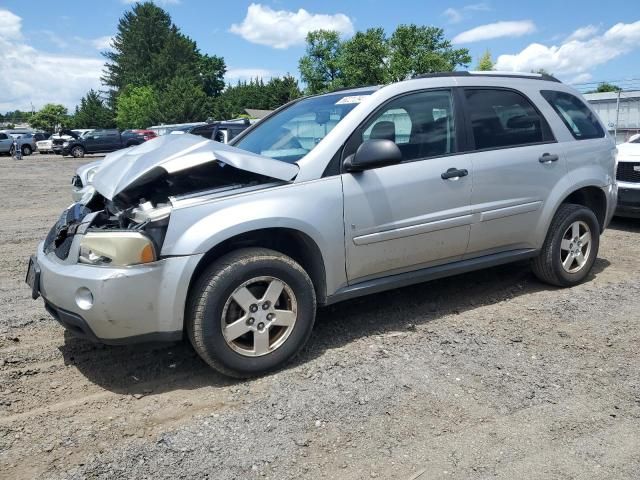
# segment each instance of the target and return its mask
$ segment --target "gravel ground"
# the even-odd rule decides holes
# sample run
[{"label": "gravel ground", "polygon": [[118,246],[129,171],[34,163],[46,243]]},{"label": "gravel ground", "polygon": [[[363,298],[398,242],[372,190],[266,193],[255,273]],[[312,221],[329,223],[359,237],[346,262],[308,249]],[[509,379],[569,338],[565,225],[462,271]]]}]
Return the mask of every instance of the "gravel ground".
[{"label": "gravel ground", "polygon": [[83,478],[348,479],[377,478],[433,480],[443,478],[638,479],[640,470],[640,324],[639,221],[617,220],[604,235],[599,258],[587,283],[569,290],[553,289],[535,280],[526,264],[516,264],[419,285],[347,302],[320,311],[312,340],[299,358],[283,371],[252,381],[231,381],[208,369],[187,344],[126,347],[97,346],[71,337],[44,312],[41,300],[33,302],[23,281],[27,258],[70,200],[69,179],[81,161],[34,154],[21,162],[0,158],[0,478]]}]

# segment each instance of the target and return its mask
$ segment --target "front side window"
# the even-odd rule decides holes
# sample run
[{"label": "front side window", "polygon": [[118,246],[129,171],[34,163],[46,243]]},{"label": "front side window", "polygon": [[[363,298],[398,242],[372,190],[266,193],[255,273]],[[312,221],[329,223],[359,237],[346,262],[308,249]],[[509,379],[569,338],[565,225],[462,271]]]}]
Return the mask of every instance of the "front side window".
[{"label": "front side window", "polygon": [[393,141],[401,149],[403,161],[407,161],[451,154],[456,151],[455,132],[452,97],[450,90],[442,91],[426,91],[405,95],[389,102],[364,128],[362,135],[362,141],[374,139],[385,139]]},{"label": "front side window", "polygon": [[256,126],[237,141],[234,146],[254,153],[290,163],[298,161],[311,151],[333,128],[367,96],[374,92],[364,91],[356,94],[352,92],[343,92],[312,97],[301,100],[287,107],[275,114],[259,122]]},{"label": "front side window", "polygon": [[475,143],[475,148],[479,150],[485,149],[513,147],[539,143],[551,140],[551,135],[546,121],[523,95],[511,90],[477,88],[479,89],[465,89],[466,105]]},{"label": "front side window", "polygon": [[571,132],[575,139],[580,140],[599,138],[604,137],[604,131],[594,113],[577,97],[568,93],[556,91],[542,91],[541,94],[549,103],[562,120],[565,125]]}]

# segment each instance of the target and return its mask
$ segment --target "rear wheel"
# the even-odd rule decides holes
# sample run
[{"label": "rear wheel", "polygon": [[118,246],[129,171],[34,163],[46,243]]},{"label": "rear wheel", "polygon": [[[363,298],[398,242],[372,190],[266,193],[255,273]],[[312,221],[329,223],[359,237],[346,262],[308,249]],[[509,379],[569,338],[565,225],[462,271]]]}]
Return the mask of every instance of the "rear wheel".
[{"label": "rear wheel", "polygon": [[187,328],[190,340],[198,354],[211,366],[225,374],[236,377],[247,377],[262,374],[280,367],[298,353],[310,336],[315,319],[316,301],[314,287],[307,273],[292,259],[278,252],[262,248],[248,248],[235,251],[221,258],[209,267],[194,284],[191,293],[188,311]]},{"label": "rear wheel", "polygon": [[79,146],[75,146],[70,150],[71,155],[75,158],[83,158],[85,154],[85,151],[83,147]]},{"label": "rear wheel", "polygon": [[531,263],[535,275],[541,280],[556,286],[567,287],[581,283],[588,275],[597,257],[599,246],[600,228],[595,214],[589,209],[581,205],[569,204],[562,204],[558,210],[551,224],[540,255]]}]

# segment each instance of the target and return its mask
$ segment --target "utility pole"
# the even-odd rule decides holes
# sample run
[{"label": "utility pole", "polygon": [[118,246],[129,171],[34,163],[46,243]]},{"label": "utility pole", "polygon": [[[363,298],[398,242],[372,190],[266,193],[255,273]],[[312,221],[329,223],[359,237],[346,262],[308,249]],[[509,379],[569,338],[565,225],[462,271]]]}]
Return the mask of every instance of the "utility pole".
[{"label": "utility pole", "polygon": [[619,112],[620,102],[621,90],[618,90],[617,94],[616,113],[616,118],[614,128],[614,139],[617,145],[617,133],[619,118]]}]

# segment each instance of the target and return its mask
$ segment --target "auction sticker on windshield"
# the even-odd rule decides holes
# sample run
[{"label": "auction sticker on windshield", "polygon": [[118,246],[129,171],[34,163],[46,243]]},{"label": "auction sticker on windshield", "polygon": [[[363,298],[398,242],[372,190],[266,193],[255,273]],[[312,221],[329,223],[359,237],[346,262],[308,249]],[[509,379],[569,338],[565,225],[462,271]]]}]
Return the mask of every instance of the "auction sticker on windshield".
[{"label": "auction sticker on windshield", "polygon": [[370,95],[359,95],[357,96],[346,96],[342,98],[335,103],[336,105],[351,104],[357,104],[361,103],[364,99],[368,97]]}]

